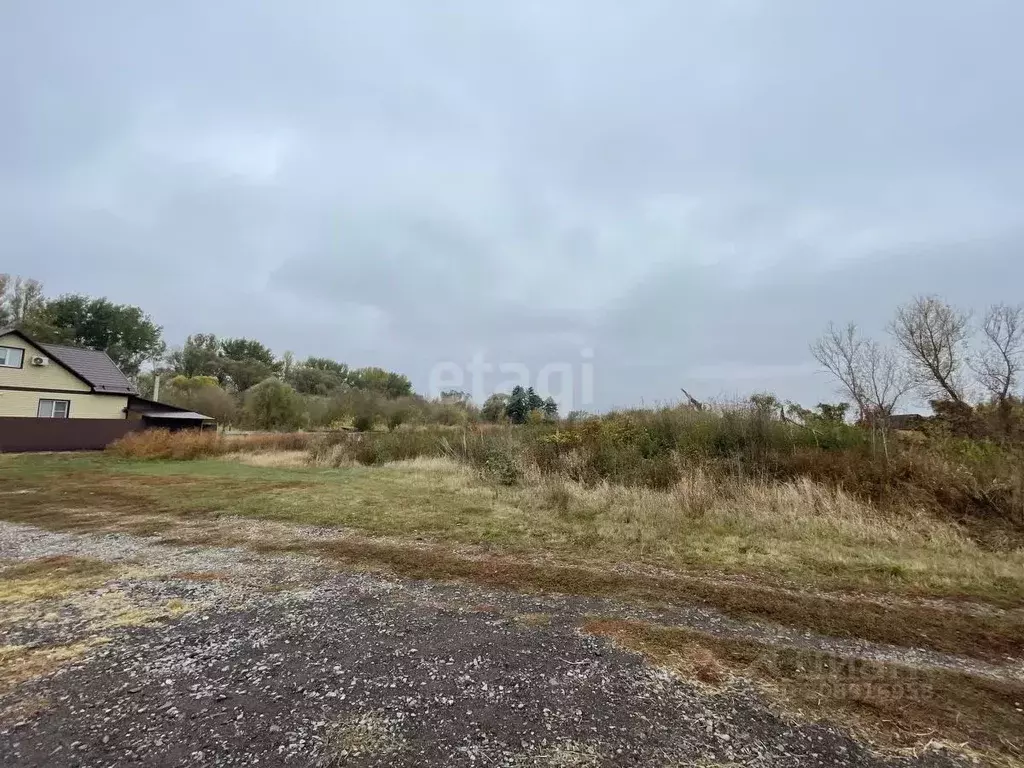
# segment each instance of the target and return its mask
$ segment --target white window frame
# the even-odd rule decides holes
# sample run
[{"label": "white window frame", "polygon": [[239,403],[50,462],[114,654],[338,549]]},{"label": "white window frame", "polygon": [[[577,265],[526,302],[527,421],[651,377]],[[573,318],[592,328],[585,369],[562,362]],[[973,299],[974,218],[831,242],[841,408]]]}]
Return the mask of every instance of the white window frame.
[{"label": "white window frame", "polygon": [[[37,418],[70,418],[70,400],[65,400],[45,398],[40,398],[37,408]],[[59,409],[58,406],[64,406]]]},{"label": "white window frame", "polygon": [[[19,368],[23,368],[24,356],[24,349],[14,347],[0,346],[0,367]],[[14,355],[17,359],[17,363],[12,363],[12,353],[16,353]]]}]

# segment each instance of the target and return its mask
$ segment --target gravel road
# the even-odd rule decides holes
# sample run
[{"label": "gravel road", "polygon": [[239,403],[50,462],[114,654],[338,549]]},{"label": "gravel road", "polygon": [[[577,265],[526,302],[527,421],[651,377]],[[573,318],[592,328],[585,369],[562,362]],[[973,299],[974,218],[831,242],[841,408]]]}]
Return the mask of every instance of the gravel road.
[{"label": "gravel road", "polygon": [[835,728],[781,718],[743,681],[714,692],[678,678],[578,629],[584,615],[634,614],[633,609],[606,601],[532,597],[471,588],[340,573],[312,557],[265,557],[239,549],[169,547],[126,535],[66,534],[0,523],[0,557],[6,563],[62,554],[117,562],[119,571],[101,587],[46,601],[0,604],[0,646],[40,647],[57,643],[76,646],[76,656],[49,674],[24,682],[0,697],[0,766],[195,766],[199,765],[400,766],[942,766],[962,764],[946,752],[936,750],[915,756],[882,756]]}]

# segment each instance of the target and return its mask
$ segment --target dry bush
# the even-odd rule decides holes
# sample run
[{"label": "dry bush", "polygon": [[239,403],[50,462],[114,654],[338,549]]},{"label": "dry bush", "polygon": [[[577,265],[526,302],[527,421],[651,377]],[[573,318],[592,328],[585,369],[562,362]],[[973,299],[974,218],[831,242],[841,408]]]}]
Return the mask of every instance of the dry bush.
[{"label": "dry bush", "polygon": [[262,433],[234,436],[225,436],[213,431],[183,430],[175,432],[158,429],[149,429],[139,432],[130,433],[109,446],[106,450],[122,458],[150,460],[164,459],[189,460],[218,456],[231,453],[255,453],[277,451],[299,451],[308,449],[314,436],[308,433]]},{"label": "dry bush", "polygon": [[122,458],[143,459],[147,460],[166,459],[189,460],[218,455],[224,452],[223,440],[215,431],[186,430],[175,432],[158,429],[153,429],[130,433],[109,446],[107,450]]},{"label": "dry bush", "polygon": [[781,420],[772,409],[732,405],[707,413],[678,407],[618,412],[569,424],[399,428],[390,433],[340,434],[316,437],[311,447],[310,462],[322,466],[377,465],[417,458],[447,457],[466,463],[501,484],[514,485],[533,475],[554,477],[591,486],[606,484],[668,491],[693,482],[700,491],[687,496],[695,511],[709,506],[735,480],[767,486],[808,481],[870,503],[877,511],[901,513],[910,507],[970,526],[973,533],[993,542],[1002,537],[1006,546],[1018,545],[1024,536],[1024,456],[1019,449],[986,441],[922,435],[922,441],[889,439],[886,447],[868,430],[840,423],[819,424],[812,429]]},{"label": "dry bush", "polygon": [[349,433],[345,432],[327,433],[316,436],[310,446],[311,463],[323,466],[342,466],[351,464],[378,465],[420,458],[454,458],[480,468],[485,467],[489,459],[499,450],[519,456],[523,452],[520,442],[512,437],[514,430],[507,428],[501,430],[436,426],[419,426],[397,429],[391,432]]},{"label": "dry bush", "polygon": [[804,450],[780,456],[770,476],[781,481],[805,477],[830,487],[839,488],[886,509],[897,509],[909,506],[924,508],[935,514],[967,525],[980,535],[989,536],[1000,531],[1017,539],[1024,531],[1024,457],[1018,451],[987,442],[962,439],[941,441],[933,439],[927,442],[903,441],[887,460],[866,451],[833,453]]}]

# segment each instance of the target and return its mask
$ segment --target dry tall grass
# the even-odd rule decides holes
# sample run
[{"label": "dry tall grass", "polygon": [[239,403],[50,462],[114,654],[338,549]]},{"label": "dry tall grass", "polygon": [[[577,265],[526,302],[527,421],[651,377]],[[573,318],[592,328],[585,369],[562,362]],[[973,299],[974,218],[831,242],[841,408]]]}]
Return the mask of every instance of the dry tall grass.
[{"label": "dry tall grass", "polygon": [[294,432],[290,433],[260,433],[237,436],[225,436],[213,431],[184,430],[175,432],[159,429],[150,429],[145,431],[130,433],[107,447],[109,452],[121,458],[151,460],[161,459],[188,460],[219,456],[231,453],[253,453],[275,451],[307,451],[316,436],[309,433]]},{"label": "dry tall grass", "polygon": [[807,479],[866,501],[878,509],[902,511],[911,508],[972,526],[974,535],[1013,546],[1024,543],[1024,455],[1015,448],[982,441],[931,437],[922,442],[892,440],[884,452],[866,430],[839,423],[813,431],[750,411],[705,414],[675,409],[623,412],[572,424],[476,429],[423,429],[317,439],[311,446],[311,463],[330,466],[375,465],[424,456],[456,458],[480,469],[502,484],[515,485],[534,472],[591,485],[609,484],[664,490],[689,482],[695,466],[719,482],[735,479],[770,485]]},{"label": "dry tall grass", "polygon": [[[883,510],[849,493],[806,479],[775,481],[719,477],[699,467],[690,467],[673,488],[661,490],[608,483],[588,484],[531,470],[521,485],[502,489],[493,501],[493,515],[511,530],[525,530],[551,550],[567,549],[584,558],[631,560],[674,570],[709,567],[727,572],[777,574],[800,581],[855,587],[876,587],[881,584],[952,595],[984,584],[986,591],[1024,594],[1024,549],[990,551],[967,535],[959,525],[936,518],[922,509]],[[448,493],[455,491],[473,500],[482,497],[478,473],[462,462],[432,457],[391,464]],[[493,530],[496,520],[485,518],[479,523]],[[460,526],[472,530],[472,521],[462,520]]]},{"label": "dry tall grass", "polygon": [[866,518],[895,517],[915,528],[941,522],[935,530],[947,530],[950,521],[990,547],[1009,551],[1024,546],[1024,460],[1002,449],[960,443],[894,447],[889,458],[872,455],[864,446],[831,450],[789,446],[764,455],[727,458],[711,452],[621,443],[614,433],[606,440],[599,435],[589,444],[567,431],[509,428],[480,432],[473,430],[419,431],[349,437],[335,441],[319,439],[310,449],[310,465],[324,466],[382,465],[414,458],[448,458],[462,463],[502,486],[537,486],[541,479],[597,489],[604,487],[680,493],[679,488],[689,489],[680,503],[693,513],[712,505],[743,503],[750,507],[771,509],[776,516],[786,517],[794,505],[814,507],[818,519],[837,506],[858,505]]},{"label": "dry tall grass", "polygon": [[[1024,544],[1024,457],[1009,448],[979,441],[930,438],[923,444],[893,440],[886,454],[875,449],[867,432],[838,422],[813,432],[752,410],[707,414],[670,408],[619,413],[569,424],[514,427],[398,429],[390,433],[315,433],[259,434],[227,438],[211,433],[150,431],[132,434],[110,447],[111,452],[125,458],[188,459],[235,454],[308,451],[308,465],[324,467],[376,466],[417,458],[444,458],[459,461],[497,484],[510,487],[544,488],[554,502],[565,505],[564,515],[587,514],[585,504],[558,501],[560,483],[610,496],[630,490],[671,493],[679,508],[692,517],[708,509],[738,508],[737,519],[767,508],[777,522],[792,516],[795,508],[813,508],[814,516],[799,523],[814,526],[840,508],[858,508],[864,526],[881,517],[896,517],[913,531],[939,520],[965,527],[972,537],[996,549],[1013,550]],[[297,466],[301,462],[293,455],[259,459],[263,466]],[[945,536],[949,526],[941,525],[931,535]]]}]

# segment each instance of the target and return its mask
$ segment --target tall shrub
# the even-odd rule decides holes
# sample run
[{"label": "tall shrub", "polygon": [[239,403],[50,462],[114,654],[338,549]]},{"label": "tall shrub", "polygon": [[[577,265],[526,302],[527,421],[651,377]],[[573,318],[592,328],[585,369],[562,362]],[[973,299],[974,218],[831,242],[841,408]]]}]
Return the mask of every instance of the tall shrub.
[{"label": "tall shrub", "polygon": [[266,380],[251,388],[245,395],[244,413],[247,425],[253,428],[270,430],[293,429],[301,426],[305,416],[302,398],[288,385],[275,378]]}]

